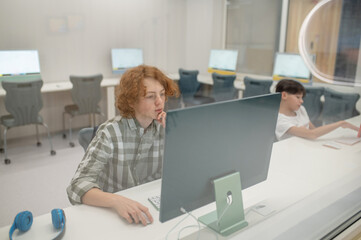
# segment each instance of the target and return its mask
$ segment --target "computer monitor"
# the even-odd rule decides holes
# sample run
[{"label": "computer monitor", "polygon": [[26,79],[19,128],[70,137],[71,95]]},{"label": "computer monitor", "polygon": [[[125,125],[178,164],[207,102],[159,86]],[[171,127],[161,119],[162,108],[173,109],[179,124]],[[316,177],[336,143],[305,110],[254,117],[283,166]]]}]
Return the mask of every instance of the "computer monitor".
[{"label": "computer monitor", "polygon": [[[165,143],[161,189],[160,212],[160,221],[164,222],[183,214],[181,207],[188,212],[215,201],[214,179],[239,172],[241,187],[236,187],[236,192],[254,185],[262,181],[266,180],[269,167],[272,148],[275,137],[275,130],[280,102],[280,93],[247,98],[216,103],[181,109],[167,111]],[[227,213],[236,213],[237,217],[243,213],[243,206]],[[217,208],[218,213],[224,211]],[[226,197],[224,193],[221,197]]]},{"label": "computer monitor", "polygon": [[5,76],[24,75],[40,74],[40,68],[38,50],[2,50],[0,53],[0,75],[1,77]]},{"label": "computer monitor", "polygon": [[216,49],[212,50],[211,49],[209,61],[208,72],[216,72],[222,74],[235,74],[237,63],[238,51],[236,50],[214,50]]},{"label": "computer monitor", "polygon": [[142,49],[134,48],[121,48],[119,49],[111,49],[112,64],[113,74],[120,74],[124,73],[127,69],[143,64],[143,53]]},{"label": "computer monitor", "polygon": [[293,79],[299,81],[303,83],[310,83],[311,79],[311,74],[309,70],[305,64],[302,58],[299,54],[289,53],[281,53],[277,52],[275,56],[274,66],[273,71],[273,79],[276,80],[280,80],[285,78],[289,79]]}]

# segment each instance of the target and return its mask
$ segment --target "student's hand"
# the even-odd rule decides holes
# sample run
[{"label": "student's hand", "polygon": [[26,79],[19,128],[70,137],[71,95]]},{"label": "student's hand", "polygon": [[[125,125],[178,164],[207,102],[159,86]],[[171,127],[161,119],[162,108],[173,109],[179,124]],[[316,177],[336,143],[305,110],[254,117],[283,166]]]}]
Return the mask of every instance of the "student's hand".
[{"label": "student's hand", "polygon": [[166,118],[166,112],[162,111],[163,112],[159,113],[156,120],[165,128]]},{"label": "student's hand", "polygon": [[340,121],[340,126],[343,128],[347,128],[352,129],[356,131],[359,131],[359,128],[356,126],[348,122],[344,121]]},{"label": "student's hand", "polygon": [[153,218],[149,211],[149,209],[141,204],[135,201],[125,197],[117,195],[117,200],[114,206],[113,207],[118,213],[121,217],[125,218],[129,223],[133,223],[133,222],[137,224],[140,223],[144,225],[145,226],[147,225],[147,221],[146,217],[150,221],[148,222],[153,223]]}]

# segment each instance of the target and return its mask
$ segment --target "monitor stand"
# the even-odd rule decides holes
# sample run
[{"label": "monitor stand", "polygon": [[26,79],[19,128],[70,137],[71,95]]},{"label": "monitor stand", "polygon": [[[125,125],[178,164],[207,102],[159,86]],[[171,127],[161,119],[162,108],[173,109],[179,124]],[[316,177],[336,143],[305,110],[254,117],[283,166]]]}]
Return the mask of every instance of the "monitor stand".
[{"label": "monitor stand", "polygon": [[218,178],[213,181],[214,185],[216,204],[216,210],[207,214],[203,216],[199,217],[199,221],[223,236],[227,236],[247,226],[248,224],[245,220],[241,188],[240,173],[236,172],[220,178]]}]

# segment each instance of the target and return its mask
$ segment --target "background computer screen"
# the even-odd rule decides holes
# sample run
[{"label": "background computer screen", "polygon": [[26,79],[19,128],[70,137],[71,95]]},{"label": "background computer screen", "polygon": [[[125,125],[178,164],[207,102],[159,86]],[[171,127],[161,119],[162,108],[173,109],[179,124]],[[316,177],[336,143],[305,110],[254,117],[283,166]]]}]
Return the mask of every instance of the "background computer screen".
[{"label": "background computer screen", "polygon": [[40,74],[39,56],[37,50],[7,50],[3,51],[0,51],[0,76],[22,75],[25,74]]},{"label": "background computer screen", "polygon": [[120,49],[111,49],[112,65],[113,73],[115,74],[122,73],[129,68],[135,67],[139,65],[143,64],[143,53],[142,49],[132,48],[124,48]]},{"label": "background computer screen", "polygon": [[182,109],[172,110],[167,113],[166,126],[165,148],[164,152],[161,194],[160,221],[163,222],[178,216],[182,214],[180,208],[190,211],[214,201],[214,190],[212,184],[212,179],[236,172],[240,173],[242,189],[247,188],[266,179],[268,172],[280,101],[280,94],[270,94],[261,96],[216,103]]},{"label": "background computer screen", "polygon": [[309,71],[304,62],[302,58],[299,54],[285,53],[276,53],[275,58],[273,72],[273,76],[274,80],[279,80],[285,78],[293,78],[302,80],[309,80],[311,76]]},{"label": "background computer screen", "polygon": [[237,63],[238,51],[236,50],[211,50],[210,54],[208,70],[211,72],[218,70],[224,71],[235,72],[236,70]]}]

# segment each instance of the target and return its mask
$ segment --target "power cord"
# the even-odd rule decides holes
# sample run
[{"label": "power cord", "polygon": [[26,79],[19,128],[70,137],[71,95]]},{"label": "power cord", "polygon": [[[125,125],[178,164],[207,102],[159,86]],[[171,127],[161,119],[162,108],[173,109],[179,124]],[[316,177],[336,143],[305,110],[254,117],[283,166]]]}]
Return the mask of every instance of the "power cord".
[{"label": "power cord", "polygon": [[[180,238],[180,236],[183,230],[194,227],[198,227],[198,229],[197,240],[199,240],[200,236],[200,230],[203,229],[200,224],[199,220],[191,213],[187,211],[183,208],[182,208],[179,210],[183,213],[184,213],[188,214],[182,219],[174,226],[171,229],[167,234],[166,236],[166,240],[168,240],[168,237],[171,232],[177,227],[178,227],[180,223],[181,223],[189,216],[191,216],[197,223],[197,225],[190,225],[186,226],[179,230],[177,238],[179,240]],[[218,235],[214,232],[212,230],[212,232],[215,236],[217,240],[218,240]]]}]

